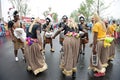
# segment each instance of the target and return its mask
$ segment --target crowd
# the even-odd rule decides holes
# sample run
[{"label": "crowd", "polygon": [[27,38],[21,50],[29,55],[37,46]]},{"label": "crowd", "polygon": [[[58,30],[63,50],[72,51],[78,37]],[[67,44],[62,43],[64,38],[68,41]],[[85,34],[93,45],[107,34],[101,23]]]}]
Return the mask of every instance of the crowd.
[{"label": "crowd", "polygon": [[[92,30],[93,34],[93,41],[91,44],[92,51],[90,59],[90,63],[89,70],[90,68],[93,72],[94,70],[94,76],[98,77],[105,76],[106,69],[109,65],[109,61],[110,61],[114,60],[115,52],[115,48],[116,30],[119,31],[119,27],[117,27],[115,19],[114,21],[113,19],[112,24],[109,24],[109,22],[101,19],[96,13],[94,14],[93,15],[91,20],[92,24],[92,28],[89,28],[87,24],[85,22],[85,17],[83,16],[79,16],[79,21],[80,22],[76,23],[73,18],[68,18],[65,14],[62,18],[62,21],[58,24],[58,28],[57,32],[54,33],[54,28],[52,25],[50,18],[47,17],[45,20],[46,20],[45,24],[42,25],[39,18],[32,18],[32,20],[30,24],[25,31],[24,28],[23,30],[22,24],[20,21],[18,11],[15,11],[13,14],[14,20],[9,21],[8,24],[8,29],[9,27],[11,37],[14,44],[14,47],[15,61],[17,61],[19,60],[17,55],[18,53],[18,49],[21,49],[23,53],[23,58],[25,59],[27,68],[28,71],[32,71],[35,75],[48,69],[47,64],[45,60],[45,46],[46,44],[50,44],[51,48],[50,51],[53,52],[55,51],[53,45],[54,44],[53,39],[55,39],[59,34],[59,40],[61,47],[60,53],[61,53],[60,63],[60,67],[62,71],[63,75],[69,76],[76,77],[77,67],[78,59],[80,55],[80,54],[85,55],[85,46],[89,41],[88,30]],[[41,36],[41,32],[43,31],[44,32],[43,36]]]}]

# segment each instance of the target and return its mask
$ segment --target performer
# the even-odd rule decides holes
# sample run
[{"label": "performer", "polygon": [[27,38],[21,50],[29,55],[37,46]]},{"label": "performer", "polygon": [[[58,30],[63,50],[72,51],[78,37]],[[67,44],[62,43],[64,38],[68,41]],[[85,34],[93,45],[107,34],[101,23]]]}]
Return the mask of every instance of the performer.
[{"label": "performer", "polygon": [[[112,25],[109,26],[107,31],[107,35],[109,35],[111,37],[115,38],[116,23],[114,19],[112,22]],[[115,52],[115,42],[114,40],[111,44],[110,48],[109,49],[109,61],[113,61],[114,60]]]},{"label": "performer", "polygon": [[98,77],[106,75],[105,74],[106,68],[108,65],[107,61],[108,63],[108,49],[105,45],[106,34],[107,30],[105,25],[103,21],[101,21],[100,17],[96,14],[95,13],[93,17],[95,21],[95,23],[92,30],[93,30],[93,35],[94,33],[93,37],[93,41],[92,56],[90,62],[90,69],[92,69],[92,70],[97,72],[93,75],[97,77]]},{"label": "performer", "polygon": [[[60,28],[66,26],[67,26],[68,17],[65,15],[62,17],[62,22],[59,22],[61,23],[57,26]],[[61,31],[59,38],[59,41],[62,47],[63,47],[64,34],[64,31]],[[63,52],[63,49],[61,48],[60,52]]]},{"label": "performer", "polygon": [[46,22],[43,26],[44,35],[43,36],[44,41],[43,44],[43,52],[45,52],[45,46],[46,44],[50,44],[51,48],[51,50],[49,51],[54,52],[53,45],[51,37],[53,33],[53,27],[50,22],[51,22],[50,18],[46,18]]},{"label": "performer", "polygon": [[73,19],[70,19],[70,20],[67,25],[68,26],[64,26],[58,29],[58,30],[52,38],[55,38],[60,32],[64,30],[64,33],[65,37],[63,43],[63,49],[64,53],[63,53],[60,65],[60,67],[63,71],[62,70],[63,74],[67,75],[65,76],[69,76],[73,75],[74,78],[75,76],[75,74],[77,70],[77,62],[79,50],[79,45],[80,47],[79,43],[80,45],[80,37],[78,32],[79,32],[77,25]]},{"label": "performer", "polygon": [[41,19],[37,18],[36,18],[29,28],[29,34],[27,34],[28,38],[27,36],[25,47],[25,55],[27,66],[27,70],[32,70],[35,75],[36,75],[41,72],[45,71],[47,69],[47,65],[45,61],[44,54],[42,52],[42,40],[40,32],[40,29],[41,25],[39,24],[39,20]]},{"label": "performer", "polygon": [[13,16],[14,16],[14,20],[8,22],[8,28],[10,29],[10,33],[12,40],[12,41],[14,45],[14,51],[15,57],[15,61],[18,61],[19,60],[17,56],[18,52],[18,49],[21,49],[24,55],[24,42],[20,41],[22,40],[16,38],[14,34],[14,30],[17,28],[22,28],[22,23],[21,25],[18,11],[14,11]]},{"label": "performer", "polygon": [[79,19],[80,23],[78,25],[80,31],[84,32],[83,36],[82,34],[81,37],[80,48],[80,50],[81,48],[80,53],[84,55],[85,53],[85,44],[88,43],[89,40],[88,35],[88,27],[86,23],[84,22],[85,20],[86,19],[82,16],[80,16]]}]

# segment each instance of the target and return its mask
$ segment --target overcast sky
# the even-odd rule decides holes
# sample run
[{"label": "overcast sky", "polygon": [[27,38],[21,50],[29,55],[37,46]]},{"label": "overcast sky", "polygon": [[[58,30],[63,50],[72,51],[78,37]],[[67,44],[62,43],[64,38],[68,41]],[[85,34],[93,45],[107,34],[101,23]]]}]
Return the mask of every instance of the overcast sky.
[{"label": "overcast sky", "polygon": [[[48,10],[48,7],[51,7],[53,12],[57,12],[59,16],[59,18],[63,16],[64,14],[70,16],[70,13],[74,10],[78,8],[79,8],[81,2],[85,0],[28,0],[29,2],[29,8],[31,9],[31,13],[30,16],[34,16],[36,17],[38,16],[43,18],[42,13],[46,10]],[[120,0],[114,0],[114,2],[106,11],[104,14],[106,16],[112,16],[116,18],[120,18],[120,9],[119,11],[120,5]],[[7,1],[9,0],[1,0],[2,2],[2,10],[3,18],[4,16],[6,20],[8,16],[7,14],[8,10],[11,6],[10,2]],[[103,0],[107,6],[109,3],[111,2],[109,1],[113,1],[113,0]]]}]

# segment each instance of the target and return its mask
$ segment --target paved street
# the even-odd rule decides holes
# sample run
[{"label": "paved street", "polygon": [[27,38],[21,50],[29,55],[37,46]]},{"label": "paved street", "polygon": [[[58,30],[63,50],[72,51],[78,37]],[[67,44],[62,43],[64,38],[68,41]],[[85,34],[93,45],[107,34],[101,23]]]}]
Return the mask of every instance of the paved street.
[{"label": "paved street", "polygon": [[63,77],[59,68],[59,64],[60,52],[59,52],[61,47],[58,41],[59,40],[57,36],[55,40],[54,41],[54,46],[55,52],[53,53],[50,52],[50,46],[48,45],[47,44],[45,54],[47,65],[48,63],[48,70],[44,71],[46,72],[41,73],[36,76],[31,72],[27,72],[26,69],[26,65],[23,59],[22,58],[22,53],[20,49],[19,52],[19,56],[18,54],[19,60],[18,62],[15,62],[14,58],[13,49],[13,45],[11,41],[10,37],[5,37],[7,38],[0,37],[0,80],[120,80],[120,40],[117,40],[116,51],[116,53],[115,60],[109,64],[109,67],[107,69],[106,76],[99,78],[97,78],[93,77],[91,73],[88,69],[89,65],[89,61],[91,52],[91,47],[90,49],[89,45],[92,40],[92,33],[89,32],[90,41],[87,45],[86,47],[86,51],[85,56],[81,55],[79,59],[77,75],[76,79],[72,79],[71,77]]}]

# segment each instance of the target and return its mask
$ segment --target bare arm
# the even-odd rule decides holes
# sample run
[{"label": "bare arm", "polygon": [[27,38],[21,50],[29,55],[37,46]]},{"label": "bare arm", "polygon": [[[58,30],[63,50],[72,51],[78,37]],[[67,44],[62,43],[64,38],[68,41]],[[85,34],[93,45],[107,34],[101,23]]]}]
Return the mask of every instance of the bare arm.
[{"label": "bare arm", "polygon": [[60,33],[63,29],[63,27],[62,27],[60,28],[59,28],[57,32],[54,34],[53,38],[55,38],[59,33],[60,35]]},{"label": "bare arm", "polygon": [[94,32],[93,41],[93,54],[96,54],[96,50],[97,38],[98,33],[96,32]]},{"label": "bare arm", "polygon": [[43,31],[46,32],[47,31],[46,27],[45,30],[43,27]]},{"label": "bare arm", "polygon": [[36,31],[37,35],[37,38],[40,45],[42,46],[42,40],[41,35],[39,30]]},{"label": "bare arm", "polygon": [[13,28],[12,28],[8,31],[10,31],[10,35],[12,39],[13,42],[14,40]]}]

